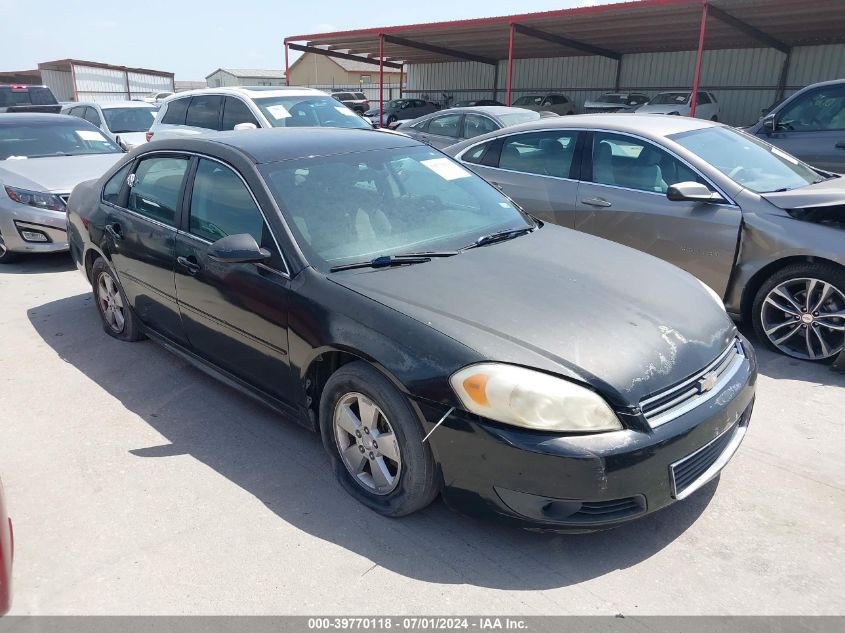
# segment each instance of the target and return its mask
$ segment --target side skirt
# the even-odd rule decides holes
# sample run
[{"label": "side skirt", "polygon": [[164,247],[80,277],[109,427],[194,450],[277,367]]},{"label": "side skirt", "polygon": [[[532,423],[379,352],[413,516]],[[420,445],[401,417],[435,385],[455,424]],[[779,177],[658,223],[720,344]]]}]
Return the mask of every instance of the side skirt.
[{"label": "side skirt", "polygon": [[220,368],[173,341],[148,328],[144,328],[144,332],[147,336],[170,352],[188,362],[201,371],[243,394],[248,396],[310,430],[316,433],[317,427],[305,410],[291,406],[255,388],[248,383]]}]

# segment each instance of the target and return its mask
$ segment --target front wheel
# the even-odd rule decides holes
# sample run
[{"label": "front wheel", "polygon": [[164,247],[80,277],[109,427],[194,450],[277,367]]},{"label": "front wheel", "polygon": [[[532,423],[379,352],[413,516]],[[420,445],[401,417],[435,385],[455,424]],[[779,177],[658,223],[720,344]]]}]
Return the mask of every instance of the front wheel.
[{"label": "front wheel", "polygon": [[0,238],[0,264],[7,264],[17,262],[20,258],[20,254],[12,252],[8,250],[1,236]]},{"label": "front wheel", "polygon": [[116,276],[103,258],[98,258],[92,266],[92,283],[98,312],[101,318],[105,332],[117,339],[128,342],[140,340],[144,338],[139,321],[132,310]]},{"label": "front wheel", "polygon": [[718,116],[714,115],[715,116],[712,116],[710,120],[714,122],[718,122]]},{"label": "front wheel", "polygon": [[320,405],[320,425],[324,446],[330,457],[338,481],[357,500],[382,515],[394,517],[403,516],[424,508],[436,497],[438,490],[435,463],[428,446],[423,443],[422,427],[406,399],[382,374],[365,362],[357,361],[343,366],[330,377],[324,388]]},{"label": "front wheel", "polygon": [[803,360],[830,361],[839,355],[845,347],[845,269],[831,264],[809,263],[788,266],[767,279],[757,292],[752,308],[754,328],[758,336],[772,347],[789,356]]},{"label": "front wheel", "polygon": [[390,115],[387,119],[386,124],[389,126],[395,123],[398,119],[399,118],[395,115]]}]

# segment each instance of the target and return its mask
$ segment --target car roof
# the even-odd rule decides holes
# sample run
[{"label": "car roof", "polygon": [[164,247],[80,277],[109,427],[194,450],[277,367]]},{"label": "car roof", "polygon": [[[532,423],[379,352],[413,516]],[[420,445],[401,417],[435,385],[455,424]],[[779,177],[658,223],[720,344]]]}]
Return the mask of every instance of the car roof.
[{"label": "car roof", "polygon": [[402,134],[372,129],[361,129],[318,127],[279,128],[244,131],[231,131],[151,142],[146,148],[171,149],[189,151],[200,151],[203,145],[210,144],[224,145],[241,151],[258,164],[269,163],[300,158],[362,152],[400,147],[426,146],[422,143]]},{"label": "car roof", "polygon": [[[710,127],[720,127],[722,124],[705,120],[686,117],[657,114],[622,113],[604,113],[600,114],[586,114],[544,118],[539,120],[506,128],[508,134],[526,131],[543,130],[560,128],[565,129],[578,128],[608,130],[655,138],[688,131]],[[498,136],[502,131],[469,139],[475,142],[481,141],[488,137]]]},{"label": "car roof", "polygon": [[137,108],[152,109],[156,108],[152,104],[141,101],[121,100],[123,101],[110,101],[106,102],[86,101],[70,102],[61,104],[65,107],[88,106],[97,106],[102,109],[121,108]]},{"label": "car roof", "polygon": [[50,124],[51,123],[80,125],[83,120],[78,117],[60,114],[46,113],[25,113],[0,113],[0,125]]},{"label": "car roof", "polygon": [[301,96],[318,95],[329,96],[325,92],[312,88],[292,86],[238,86],[234,87],[226,87],[198,89],[176,93],[167,98],[164,102],[165,104],[177,99],[189,96],[210,94],[218,95],[244,96],[249,98],[283,96]]}]

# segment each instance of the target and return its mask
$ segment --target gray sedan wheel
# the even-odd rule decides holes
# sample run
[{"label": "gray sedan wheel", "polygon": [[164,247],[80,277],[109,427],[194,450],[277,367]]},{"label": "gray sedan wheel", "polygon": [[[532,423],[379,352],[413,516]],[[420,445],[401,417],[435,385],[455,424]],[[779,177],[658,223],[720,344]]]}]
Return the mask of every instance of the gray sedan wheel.
[{"label": "gray sedan wheel", "polygon": [[0,264],[12,263],[19,260],[20,257],[18,253],[13,253],[7,249],[3,240],[0,236]]},{"label": "gray sedan wheel", "polygon": [[845,272],[833,266],[821,264],[809,264],[790,267],[774,275],[761,287],[754,304],[754,324],[758,334],[772,346],[786,355],[805,360],[821,361],[832,360],[845,349]]}]

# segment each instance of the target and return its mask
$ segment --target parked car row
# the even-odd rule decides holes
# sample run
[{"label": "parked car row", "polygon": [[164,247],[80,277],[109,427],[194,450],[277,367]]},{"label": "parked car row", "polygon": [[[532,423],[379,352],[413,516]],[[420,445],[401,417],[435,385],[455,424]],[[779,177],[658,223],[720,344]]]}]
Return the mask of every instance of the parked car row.
[{"label": "parked car row", "polygon": [[[320,434],[337,479],[358,501],[387,516],[403,516],[424,507],[438,494],[461,511],[543,529],[583,530],[613,527],[686,498],[718,474],[743,441],[753,408],[756,377],[755,353],[729,316],[750,318],[760,338],[790,357],[830,361],[845,349],[845,186],[840,175],[809,165],[747,133],[715,122],[676,116],[609,114],[544,118],[538,109],[489,106],[430,111],[395,132],[375,129],[348,106],[317,90],[272,87],[211,89],[175,94],[163,102],[144,143],[128,153],[84,115],[0,114],[0,262],[24,252],[68,249],[90,284],[103,328],[111,337],[128,342],[148,337]],[[391,110],[392,115],[417,106],[407,98]]]}]

